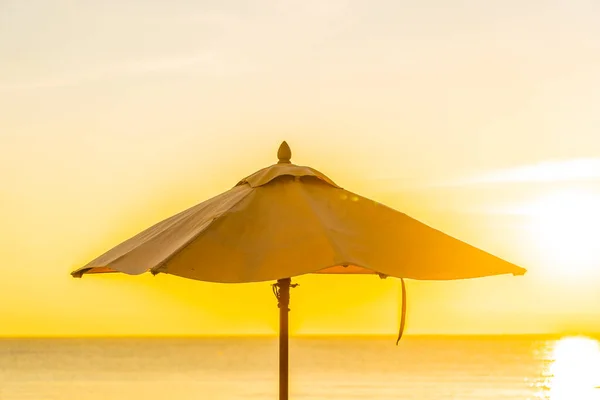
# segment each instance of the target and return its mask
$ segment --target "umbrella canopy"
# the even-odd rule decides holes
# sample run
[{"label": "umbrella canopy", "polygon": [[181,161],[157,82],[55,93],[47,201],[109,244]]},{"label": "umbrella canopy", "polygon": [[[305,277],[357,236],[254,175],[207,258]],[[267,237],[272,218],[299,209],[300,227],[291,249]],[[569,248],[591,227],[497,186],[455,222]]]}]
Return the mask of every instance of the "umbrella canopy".
[{"label": "umbrella canopy", "polygon": [[150,227],[72,273],[76,277],[95,273],[118,272],[135,275],[149,271],[154,274],[165,273],[203,281],[229,283],[272,281],[310,273],[343,274],[370,274],[422,280],[452,280],[506,274],[522,275],[526,270],[443,233],[391,208],[343,189],[322,173],[311,168],[292,164],[290,147],[284,141],[278,152],[279,162],[247,177],[230,190]]}]

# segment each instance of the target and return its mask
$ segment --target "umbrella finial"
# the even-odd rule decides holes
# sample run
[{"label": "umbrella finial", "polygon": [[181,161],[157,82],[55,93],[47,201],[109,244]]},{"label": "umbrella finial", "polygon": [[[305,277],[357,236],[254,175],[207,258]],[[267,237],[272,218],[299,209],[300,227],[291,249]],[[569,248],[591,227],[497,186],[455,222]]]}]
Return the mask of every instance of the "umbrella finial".
[{"label": "umbrella finial", "polygon": [[279,160],[278,163],[291,163],[291,157],[292,155],[291,150],[289,146],[286,141],[283,141],[279,148],[277,155]]}]

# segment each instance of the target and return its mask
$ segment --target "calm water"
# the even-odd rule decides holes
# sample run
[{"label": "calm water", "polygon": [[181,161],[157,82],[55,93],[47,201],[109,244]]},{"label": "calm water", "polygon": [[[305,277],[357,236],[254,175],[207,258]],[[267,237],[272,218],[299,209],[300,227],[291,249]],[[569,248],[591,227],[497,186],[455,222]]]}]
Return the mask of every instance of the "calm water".
[{"label": "calm water", "polygon": [[[527,337],[493,338],[414,338],[408,337],[396,348],[393,338],[361,338],[293,339],[291,343],[291,398],[298,400],[335,399],[375,400],[392,399],[438,400],[447,399],[509,400],[513,399],[590,400],[600,399],[600,354],[597,341],[589,339],[563,339],[559,341]],[[277,340],[268,338],[222,339],[0,339],[0,400],[71,400],[169,399],[193,400],[277,399]]]}]

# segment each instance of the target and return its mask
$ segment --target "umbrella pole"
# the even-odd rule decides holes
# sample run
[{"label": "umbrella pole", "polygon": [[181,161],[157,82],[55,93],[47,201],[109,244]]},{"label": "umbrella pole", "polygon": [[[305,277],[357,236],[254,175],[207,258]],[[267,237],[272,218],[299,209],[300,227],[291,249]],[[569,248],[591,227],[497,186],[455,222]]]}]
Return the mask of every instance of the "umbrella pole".
[{"label": "umbrella pole", "polygon": [[290,287],[291,281],[290,277],[278,280],[278,293],[280,317],[279,348],[279,400],[288,400],[289,386],[288,388],[289,378],[289,338],[288,327],[289,322],[288,318],[289,314]]}]

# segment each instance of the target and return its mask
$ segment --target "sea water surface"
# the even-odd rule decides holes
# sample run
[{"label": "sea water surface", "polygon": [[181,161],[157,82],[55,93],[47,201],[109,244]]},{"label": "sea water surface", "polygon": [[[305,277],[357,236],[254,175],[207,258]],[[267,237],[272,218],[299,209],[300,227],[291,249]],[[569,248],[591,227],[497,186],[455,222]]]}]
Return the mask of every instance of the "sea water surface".
[{"label": "sea water surface", "polygon": [[[476,400],[600,400],[600,352],[596,339],[580,337],[557,339],[525,336],[503,337],[406,337],[397,348],[392,337],[352,337],[292,338],[290,345],[290,370],[291,400],[337,399],[370,400],[398,399],[431,400],[455,399]],[[124,339],[0,339],[0,400],[94,400],[157,399],[192,400],[277,399],[278,390],[278,338],[176,338],[144,339],[128,338]]]}]

